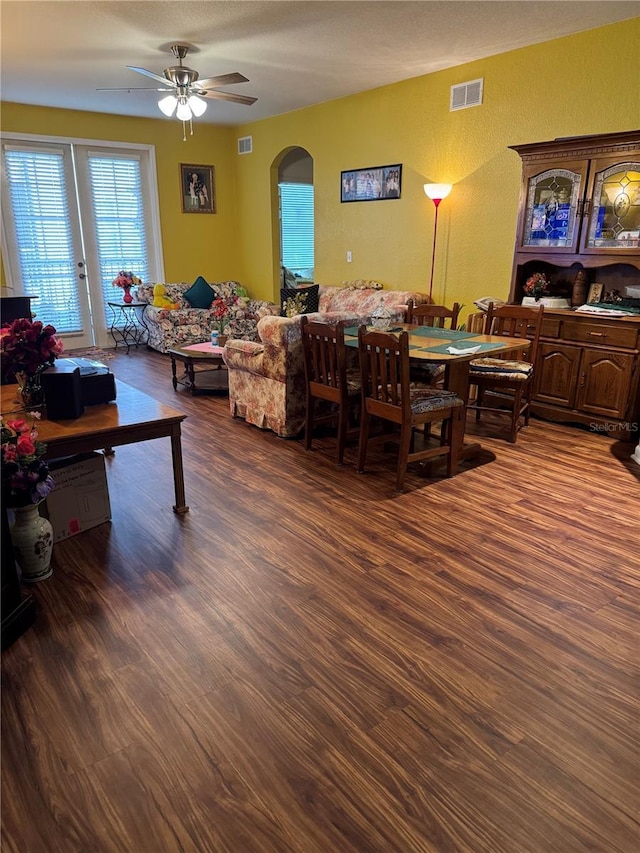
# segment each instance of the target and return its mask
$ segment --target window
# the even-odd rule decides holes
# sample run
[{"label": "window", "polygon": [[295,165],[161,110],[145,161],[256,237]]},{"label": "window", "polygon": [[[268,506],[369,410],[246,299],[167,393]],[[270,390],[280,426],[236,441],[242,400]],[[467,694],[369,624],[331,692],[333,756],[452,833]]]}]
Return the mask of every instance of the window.
[{"label": "window", "polygon": [[66,186],[64,150],[60,149],[25,150],[6,147],[4,153],[5,174],[14,226],[14,234],[20,279],[25,284],[27,295],[37,296],[38,300],[34,307],[38,317],[56,318],[50,320],[61,333],[79,331],[82,327],[82,316],[76,286],[74,239]]},{"label": "window", "polygon": [[281,248],[282,264],[299,277],[312,280],[314,276],[314,188],[312,184],[292,183],[279,183],[281,227]]},{"label": "window", "polygon": [[60,334],[74,336],[74,341],[67,342],[67,348],[107,343],[107,301],[120,301],[121,293],[110,284],[120,269],[131,270],[145,281],[162,279],[161,256],[157,209],[157,195],[152,150],[144,146],[123,148],[93,143],[89,146],[67,142],[3,141],[3,214],[7,244],[4,248],[8,282],[15,292],[37,297],[32,306],[37,318],[53,324]]},{"label": "window", "polygon": [[131,270],[144,281],[149,281],[149,264],[145,242],[146,231],[142,189],[142,179],[139,159],[104,157],[89,151],[88,161],[98,259],[102,292],[105,303],[114,297],[112,282],[121,269]]}]

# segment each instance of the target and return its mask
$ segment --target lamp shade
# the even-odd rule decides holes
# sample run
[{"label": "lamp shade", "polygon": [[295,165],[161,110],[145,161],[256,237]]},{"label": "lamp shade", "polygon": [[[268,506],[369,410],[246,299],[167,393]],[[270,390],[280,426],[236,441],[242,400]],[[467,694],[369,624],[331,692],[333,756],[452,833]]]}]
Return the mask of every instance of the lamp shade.
[{"label": "lamp shade", "polygon": [[452,188],[452,184],[424,184],[424,191],[427,196],[434,201],[440,201],[448,196]]},{"label": "lamp shade", "polygon": [[177,104],[177,99],[172,95],[168,95],[158,101],[158,105],[163,114],[167,116],[167,117],[171,117],[176,108]]},{"label": "lamp shade", "polygon": [[189,121],[192,117],[192,112],[187,102],[186,98],[180,98],[177,108],[176,115],[177,118],[182,121]]},{"label": "lamp shade", "polygon": [[207,108],[207,103],[202,98],[192,95],[188,99],[188,104],[194,116],[199,117],[204,114]]}]

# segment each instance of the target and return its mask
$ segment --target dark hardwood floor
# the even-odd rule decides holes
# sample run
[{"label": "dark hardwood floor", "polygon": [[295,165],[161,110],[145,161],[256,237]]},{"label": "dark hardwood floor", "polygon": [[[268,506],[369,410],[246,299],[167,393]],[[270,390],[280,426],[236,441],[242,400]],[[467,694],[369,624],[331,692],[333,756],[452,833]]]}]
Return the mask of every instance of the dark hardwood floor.
[{"label": "dark hardwood floor", "polygon": [[355,473],[355,448],[348,449],[344,468],[335,467],[333,439],[321,437],[307,454],[302,441],[284,440],[230,418],[227,398],[172,391],[168,358],[135,349],[109,362],[117,377],[186,412],[183,434],[188,515],[174,516],[169,439],[122,447],[106,462],[114,520],[54,546],[54,576],[31,589],[38,605],[37,621],[2,656],[2,848],[5,853],[202,851],[328,853],[459,851],[466,853],[638,853],[639,825],[638,589],[640,585],[640,467],[630,459],[633,447],[601,434],[533,420],[514,447],[485,425],[469,429],[480,436],[484,452],[449,481],[435,469],[409,468],[404,495],[394,495],[395,459],[378,451],[363,476]]}]

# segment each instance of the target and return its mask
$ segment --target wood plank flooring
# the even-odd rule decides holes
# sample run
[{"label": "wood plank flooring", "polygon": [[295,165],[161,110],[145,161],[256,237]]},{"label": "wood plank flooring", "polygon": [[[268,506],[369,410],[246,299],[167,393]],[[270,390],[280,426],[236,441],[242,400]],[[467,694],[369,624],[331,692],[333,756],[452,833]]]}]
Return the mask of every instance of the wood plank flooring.
[{"label": "wood plank flooring", "polygon": [[395,458],[375,452],[364,476],[355,473],[355,448],[348,449],[344,467],[334,464],[334,442],[327,433],[308,454],[301,441],[283,440],[230,417],[227,398],[172,391],[168,357],[134,350],[109,362],[117,377],[186,412],[183,435],[188,515],[174,516],[169,440],[119,448],[107,462],[113,521],[54,546],[54,576],[31,589],[39,605],[37,623],[2,655],[2,848],[5,853],[228,851],[232,853],[410,853],[636,853],[639,849],[638,589],[640,585],[640,467],[629,458],[633,447],[606,436],[533,419],[514,447],[487,425],[468,424],[484,446],[481,456],[448,481],[440,468],[409,467],[406,494],[394,496]]}]

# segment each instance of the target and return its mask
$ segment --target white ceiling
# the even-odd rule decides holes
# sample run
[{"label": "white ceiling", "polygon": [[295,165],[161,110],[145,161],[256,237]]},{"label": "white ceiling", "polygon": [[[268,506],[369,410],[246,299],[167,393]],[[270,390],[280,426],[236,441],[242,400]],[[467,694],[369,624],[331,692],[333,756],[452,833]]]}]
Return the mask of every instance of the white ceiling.
[{"label": "white ceiling", "polygon": [[[151,80],[124,67],[138,65],[159,74],[167,67],[176,63],[168,47],[177,42],[194,45],[184,64],[199,71],[201,78],[238,71],[251,80],[226,90],[259,98],[252,107],[209,100],[207,112],[198,122],[236,124],[261,119],[540,42],[638,16],[639,2],[580,2],[524,2],[405,0],[313,0],[307,3],[296,0],[160,0],[0,0],[1,60],[0,95],[3,101],[162,119],[154,91],[98,92],[98,87],[135,87],[153,85]],[[589,57],[576,57],[577,62],[589,61]]]}]

